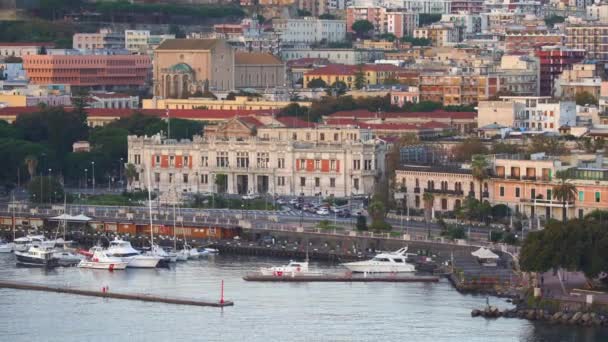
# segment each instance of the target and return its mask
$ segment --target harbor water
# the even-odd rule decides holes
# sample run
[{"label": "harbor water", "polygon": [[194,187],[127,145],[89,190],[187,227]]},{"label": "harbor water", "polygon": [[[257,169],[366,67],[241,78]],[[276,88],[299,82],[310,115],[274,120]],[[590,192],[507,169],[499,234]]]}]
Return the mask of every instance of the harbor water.
[{"label": "harbor water", "polygon": [[[5,279],[100,290],[107,285],[110,291],[154,294],[166,296],[219,300],[221,280],[225,280],[225,298],[235,302],[235,306],[221,309],[87,297],[50,293],[0,289],[0,341],[7,341],[163,341],[460,341],[531,341],[608,341],[608,331],[604,329],[553,326],[514,319],[489,320],[469,317],[471,309],[484,307],[487,297],[460,294],[445,280],[435,283],[259,283],[242,281],[244,275],[261,267],[286,263],[278,259],[218,255],[214,257],[177,264],[168,269],[130,269],[112,272],[91,269],[61,268],[49,271],[15,267],[14,255],[0,255],[0,279]],[[505,300],[490,297],[490,304],[504,308],[510,306]],[[325,264],[312,264],[315,268],[330,270],[337,267]]]}]

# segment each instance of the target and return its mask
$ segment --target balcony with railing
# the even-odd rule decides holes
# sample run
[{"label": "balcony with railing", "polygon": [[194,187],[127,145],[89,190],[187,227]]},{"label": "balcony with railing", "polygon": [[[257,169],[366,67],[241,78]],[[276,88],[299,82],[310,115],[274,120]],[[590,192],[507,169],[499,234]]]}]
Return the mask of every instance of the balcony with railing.
[{"label": "balcony with railing", "polygon": [[562,201],[550,199],[544,199],[536,198],[532,199],[528,198],[522,198],[521,197],[520,202],[530,204],[536,206],[553,207],[557,207],[561,208],[565,205],[566,208],[574,207],[575,202],[573,201]]},{"label": "balcony with railing", "polygon": [[460,190],[438,189],[427,189],[429,188],[425,189],[425,192],[427,192],[435,194],[449,195],[456,196],[462,196],[464,191]]}]

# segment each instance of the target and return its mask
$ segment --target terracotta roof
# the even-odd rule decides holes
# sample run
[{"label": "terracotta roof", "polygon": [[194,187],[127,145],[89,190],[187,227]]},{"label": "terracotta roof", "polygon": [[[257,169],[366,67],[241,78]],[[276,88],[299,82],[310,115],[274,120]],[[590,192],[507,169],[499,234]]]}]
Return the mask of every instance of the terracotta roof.
[{"label": "terracotta roof", "polygon": [[238,118],[240,119],[239,120],[248,125],[254,127],[259,127],[264,126],[264,124],[254,116],[242,116]]},{"label": "terracotta roof", "polygon": [[250,64],[253,65],[281,65],[284,63],[280,59],[273,55],[269,53],[257,53],[239,52],[235,52],[235,64],[238,65]]},{"label": "terracotta roof", "polygon": [[474,119],[477,117],[477,113],[473,112],[451,112],[440,110],[429,112],[380,112],[382,113],[373,112],[363,109],[364,110],[340,111],[329,115],[330,118],[351,118],[364,119],[385,118],[425,118],[434,119],[432,118],[443,119],[447,118],[456,119]]},{"label": "terracotta roof", "polygon": [[321,67],[316,69],[305,73],[309,76],[320,75],[354,75],[357,70],[357,66],[351,65],[334,64]]},{"label": "terracotta roof", "polygon": [[[169,109],[170,117],[175,118],[206,120],[213,120],[229,119],[235,117],[249,116],[253,114],[258,116],[271,115],[267,110],[206,110],[202,109],[198,110],[183,109]],[[86,108],[89,117],[128,117],[136,112],[140,112],[145,115],[149,115],[161,117],[166,117],[166,110],[162,109],[121,109],[99,108]],[[36,105],[31,107],[10,107],[0,108],[0,116],[19,115],[37,112],[40,110]],[[67,106],[65,109],[69,111],[73,108]]]},{"label": "terracotta roof", "polygon": [[30,47],[31,46],[37,46],[42,47],[40,46],[50,47],[54,47],[56,43],[48,42],[0,42],[0,46],[26,46]]},{"label": "terracotta roof", "polygon": [[214,47],[219,40],[217,39],[165,39],[155,50],[209,50]]}]

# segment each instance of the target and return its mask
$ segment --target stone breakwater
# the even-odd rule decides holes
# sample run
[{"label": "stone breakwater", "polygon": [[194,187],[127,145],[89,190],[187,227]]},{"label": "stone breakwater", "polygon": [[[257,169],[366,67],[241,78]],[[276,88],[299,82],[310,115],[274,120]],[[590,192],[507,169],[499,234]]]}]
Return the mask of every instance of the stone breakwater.
[{"label": "stone breakwater", "polygon": [[544,309],[530,309],[520,308],[506,309],[502,311],[496,307],[492,306],[488,306],[483,309],[475,309],[471,311],[471,317],[497,318],[501,317],[510,318],[516,318],[525,319],[533,321],[544,321],[553,324],[575,325],[591,327],[594,326],[608,326],[608,316],[592,312],[581,312],[583,311],[571,312],[560,311],[553,313]]}]

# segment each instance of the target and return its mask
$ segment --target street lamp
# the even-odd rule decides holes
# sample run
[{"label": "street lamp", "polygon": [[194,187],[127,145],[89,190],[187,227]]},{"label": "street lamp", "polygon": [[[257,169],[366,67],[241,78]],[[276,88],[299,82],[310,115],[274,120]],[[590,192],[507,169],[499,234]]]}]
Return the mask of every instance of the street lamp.
[{"label": "street lamp", "polygon": [[85,189],[88,189],[88,169],[86,168],[84,169],[85,175],[85,180],[84,185],[85,183]]},{"label": "street lamp", "polygon": [[93,161],[91,162],[92,168],[92,185],[93,193],[95,193],[95,170],[94,165],[95,167],[95,162]]},{"label": "street lamp", "polygon": [[121,156],[119,166],[119,181],[122,187],[122,171],[123,163],[123,159]]}]

